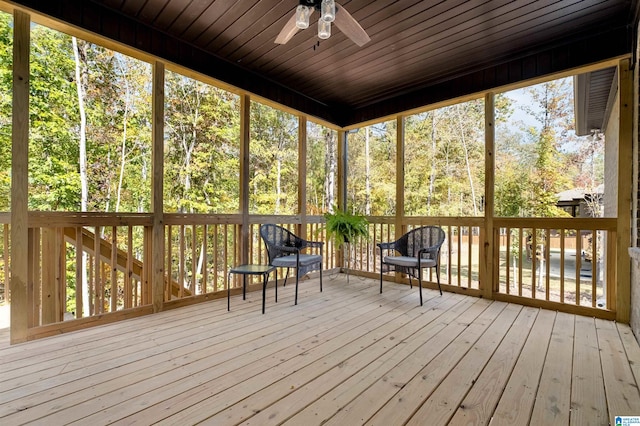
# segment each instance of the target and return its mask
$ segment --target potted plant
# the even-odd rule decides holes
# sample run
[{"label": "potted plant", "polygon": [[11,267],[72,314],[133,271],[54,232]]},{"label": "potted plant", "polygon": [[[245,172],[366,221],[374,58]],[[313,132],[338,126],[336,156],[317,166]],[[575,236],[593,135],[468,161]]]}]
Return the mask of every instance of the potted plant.
[{"label": "potted plant", "polygon": [[360,238],[369,238],[368,220],[363,216],[344,211],[340,209],[334,208],[332,212],[328,212],[324,214],[325,222],[325,229],[327,234],[327,238],[334,238],[335,248],[340,249],[344,243],[351,243],[355,242]]},{"label": "potted plant", "polygon": [[[368,222],[364,216],[355,214],[334,208],[332,212],[328,212],[324,214],[325,222],[325,227],[327,238],[334,238],[335,248],[339,250],[346,243],[355,243],[361,238],[368,239],[369,235]],[[350,256],[348,254],[344,257],[347,263],[347,283],[349,280],[349,270]]]}]

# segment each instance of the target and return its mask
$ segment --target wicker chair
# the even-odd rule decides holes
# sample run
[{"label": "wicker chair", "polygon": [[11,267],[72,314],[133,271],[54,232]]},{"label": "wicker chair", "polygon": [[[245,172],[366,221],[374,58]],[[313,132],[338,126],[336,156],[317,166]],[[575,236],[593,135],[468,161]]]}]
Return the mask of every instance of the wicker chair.
[{"label": "wicker chair", "polygon": [[[422,269],[427,268],[436,268],[436,274],[438,287],[442,296],[442,291],[440,286],[439,269],[440,249],[445,239],[445,233],[440,227],[434,226],[426,226],[414,229],[403,235],[396,241],[376,244],[380,249],[380,293],[382,293],[382,280],[384,272],[394,271],[404,273],[409,275],[411,288],[412,286],[411,277],[418,279],[420,295],[420,304],[423,305],[422,292]],[[401,255],[395,255],[396,252]]]},{"label": "wicker chair", "polygon": [[[265,244],[268,255],[269,265],[276,267],[280,267],[287,268],[284,285],[285,285],[290,268],[296,268],[296,274],[295,305],[297,305],[298,288],[299,278],[312,271],[320,270],[320,290],[322,293],[322,267],[323,259],[322,252],[324,243],[304,240],[282,227],[274,224],[265,224],[260,227],[260,235]],[[307,248],[315,248],[320,248],[320,254],[305,254],[301,252]],[[277,269],[276,271],[276,287],[277,285]]]}]

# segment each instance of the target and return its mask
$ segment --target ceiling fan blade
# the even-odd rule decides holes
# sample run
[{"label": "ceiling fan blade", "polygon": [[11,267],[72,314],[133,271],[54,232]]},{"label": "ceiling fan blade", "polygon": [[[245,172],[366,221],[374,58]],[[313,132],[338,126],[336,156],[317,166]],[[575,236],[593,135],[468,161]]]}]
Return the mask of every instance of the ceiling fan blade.
[{"label": "ceiling fan blade", "polygon": [[295,12],[291,17],[286,23],[276,38],[274,42],[278,44],[286,44],[293,36],[299,30],[296,25],[296,17]]},{"label": "ceiling fan blade", "polygon": [[[297,33],[299,29],[296,25],[296,14],[294,9],[294,12],[289,20],[285,24],[281,31],[275,39],[274,43],[279,44],[285,44]],[[313,14],[313,8],[310,13],[310,18]]]},{"label": "ceiling fan blade", "polygon": [[349,38],[360,47],[369,42],[370,38],[363,28],[360,25],[349,13],[343,6],[336,3],[338,9],[336,12],[334,24]]}]

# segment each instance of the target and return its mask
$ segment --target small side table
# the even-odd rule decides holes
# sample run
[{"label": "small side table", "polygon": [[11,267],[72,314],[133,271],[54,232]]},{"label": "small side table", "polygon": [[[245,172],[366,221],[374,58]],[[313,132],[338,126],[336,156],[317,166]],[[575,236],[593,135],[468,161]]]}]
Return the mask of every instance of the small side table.
[{"label": "small side table", "polygon": [[[277,269],[273,266],[265,265],[245,264],[247,265],[240,265],[229,269],[229,285],[230,281],[231,274],[239,274],[243,276],[243,300],[246,300],[246,279],[247,275],[263,275],[262,313],[264,314],[265,310],[265,306],[266,288],[269,274]],[[227,293],[228,301],[228,311],[230,310],[230,284]],[[277,303],[277,284],[276,282],[275,295],[275,300]]]}]

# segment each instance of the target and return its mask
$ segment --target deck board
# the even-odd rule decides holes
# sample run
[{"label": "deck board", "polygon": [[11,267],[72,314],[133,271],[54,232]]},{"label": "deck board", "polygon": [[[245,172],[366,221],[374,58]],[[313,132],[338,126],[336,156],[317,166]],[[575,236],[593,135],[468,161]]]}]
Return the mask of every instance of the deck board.
[{"label": "deck board", "polygon": [[531,424],[568,425],[569,423],[572,375],[572,363],[575,322],[575,316],[559,312],[556,317],[540,380],[531,418]]},{"label": "deck board", "polygon": [[449,423],[456,425],[481,424],[487,424],[491,418],[509,377],[522,350],[528,334],[525,330],[530,330],[539,310],[525,307],[511,325],[509,331],[496,350],[490,361],[486,364],[480,375],[475,381]]},{"label": "deck board", "polygon": [[445,424],[449,421],[467,393],[475,383],[478,377],[515,320],[523,307],[515,305],[508,305],[500,314],[462,359],[440,384],[427,400],[423,403],[407,423],[407,425],[423,425],[428,423],[437,424]]},{"label": "deck board", "polygon": [[638,384],[636,382],[625,352],[623,344],[615,324],[613,322],[596,320],[596,328],[598,336],[598,342],[601,353],[601,361],[608,407],[609,412],[617,416],[638,416],[640,412]]},{"label": "deck board", "polygon": [[466,313],[470,314],[466,317],[461,316],[457,325],[461,328],[455,339],[449,341],[443,349],[423,368],[406,383],[398,383],[399,391],[365,424],[376,425],[403,424],[424,404],[426,400],[438,387],[454,369],[475,343],[506,307],[506,303],[488,303],[484,306],[476,304],[477,312],[470,309]]},{"label": "deck board", "polygon": [[223,299],[13,346],[0,345],[0,424],[48,423],[53,424],[244,424],[248,425],[465,424],[609,424],[615,415],[640,415],[640,395],[636,379],[640,373],[640,348],[627,325],[455,294],[424,290],[425,304],[420,307],[416,288],[390,283],[380,295],[378,281],[352,276],[348,284],[341,274],[325,278],[325,290],[320,294],[316,280],[302,281],[297,307],[293,305],[293,286],[279,289],[279,303],[275,303],[270,289],[265,316],[261,314],[261,293],[249,293],[246,300],[234,295],[229,313]]},{"label": "deck board", "polygon": [[505,425],[528,424],[535,399],[542,370],[556,314],[551,311],[541,310],[538,315],[516,364],[490,421],[490,425]]},{"label": "deck board", "polygon": [[573,360],[573,372],[571,393],[572,397],[570,419],[570,424],[576,426],[592,424],[608,424],[605,390],[602,371],[594,318],[581,317],[577,316],[575,320],[575,334]]}]

